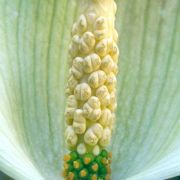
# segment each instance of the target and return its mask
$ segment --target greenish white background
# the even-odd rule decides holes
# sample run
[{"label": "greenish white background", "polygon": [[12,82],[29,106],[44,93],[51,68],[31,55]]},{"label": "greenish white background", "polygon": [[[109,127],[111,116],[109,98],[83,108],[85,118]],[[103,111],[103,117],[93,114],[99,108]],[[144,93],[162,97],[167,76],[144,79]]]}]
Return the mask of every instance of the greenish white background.
[{"label": "greenish white background", "polygon": [[[64,128],[65,86],[67,81],[68,59],[68,45],[70,41],[70,32],[72,23],[77,15],[82,1],[54,0],[0,0],[0,169],[16,179],[33,179],[37,180],[46,179],[58,180],[62,162],[62,157],[65,152],[65,146],[63,136]],[[119,60],[117,122],[111,145],[109,149],[113,151],[112,176],[113,180],[125,179],[138,180],[162,179],[180,174],[180,62],[179,58],[180,52],[180,21],[179,17],[180,1],[176,0],[117,0],[116,27],[119,34],[120,62]]]}]

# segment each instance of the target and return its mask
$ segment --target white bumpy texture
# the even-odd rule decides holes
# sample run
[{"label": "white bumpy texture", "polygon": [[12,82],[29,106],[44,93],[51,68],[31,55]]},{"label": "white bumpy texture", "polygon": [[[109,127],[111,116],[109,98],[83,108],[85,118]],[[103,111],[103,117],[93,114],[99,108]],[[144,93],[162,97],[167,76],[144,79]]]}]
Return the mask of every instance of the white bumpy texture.
[{"label": "white bumpy texture", "polygon": [[69,52],[71,60],[71,66],[69,72],[69,77],[66,92],[68,96],[67,99],[67,104],[65,112],[67,127],[65,135],[67,146],[70,149],[74,148],[81,154],[85,153],[88,148],[91,152],[98,155],[99,149],[103,148],[109,144],[115,119],[116,99],[116,80],[118,56],[119,53],[117,45],[117,40],[118,36],[114,26],[116,8],[116,4],[112,1],[113,7],[109,9],[103,9],[103,2],[97,1],[92,1],[88,6],[85,11],[81,14],[73,25],[72,30],[72,39],[69,48]]}]

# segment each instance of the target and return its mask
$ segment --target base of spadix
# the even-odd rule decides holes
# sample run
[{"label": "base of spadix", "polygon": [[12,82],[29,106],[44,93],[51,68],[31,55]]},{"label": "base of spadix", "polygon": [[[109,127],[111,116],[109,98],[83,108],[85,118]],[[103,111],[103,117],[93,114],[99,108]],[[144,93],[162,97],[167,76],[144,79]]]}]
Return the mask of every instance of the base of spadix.
[{"label": "base of spadix", "polygon": [[107,150],[103,150],[105,149],[101,150],[100,154],[96,156],[91,153],[85,153],[84,155],[80,155],[77,151],[73,151],[68,154],[64,155],[64,168],[62,173],[63,177],[67,180],[82,180],[80,179],[89,180],[110,180],[111,169],[110,166],[112,155],[110,152],[108,154]]}]

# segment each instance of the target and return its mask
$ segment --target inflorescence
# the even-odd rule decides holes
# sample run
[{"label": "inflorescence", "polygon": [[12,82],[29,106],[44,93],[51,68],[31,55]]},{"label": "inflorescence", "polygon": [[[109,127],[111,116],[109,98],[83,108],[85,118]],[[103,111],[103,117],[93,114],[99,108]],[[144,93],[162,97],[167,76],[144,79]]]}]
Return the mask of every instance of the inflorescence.
[{"label": "inflorescence", "polygon": [[71,58],[70,65],[69,74],[66,91],[67,96],[67,100],[65,112],[66,125],[65,136],[65,141],[68,148],[71,151],[69,155],[65,155],[65,161],[63,174],[66,179],[107,179],[110,175],[110,159],[107,152],[104,148],[110,143],[113,128],[115,121],[115,110],[117,105],[116,100],[116,75],[118,70],[117,66],[119,51],[117,45],[118,34],[114,27],[116,7],[114,0],[107,0],[103,1],[95,0],[89,0],[86,8],[73,25],[71,34],[72,38],[69,48],[70,60]]}]

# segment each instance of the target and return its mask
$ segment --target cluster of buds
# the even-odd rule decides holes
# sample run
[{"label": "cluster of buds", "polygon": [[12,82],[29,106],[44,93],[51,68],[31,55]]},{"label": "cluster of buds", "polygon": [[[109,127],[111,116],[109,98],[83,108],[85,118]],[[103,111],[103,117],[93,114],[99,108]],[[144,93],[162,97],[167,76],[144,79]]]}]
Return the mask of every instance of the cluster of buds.
[{"label": "cluster of buds", "polygon": [[70,152],[70,153],[65,155],[64,158],[64,165],[62,173],[63,177],[68,180],[109,180],[110,178],[111,169],[110,167],[112,155],[105,150],[104,149],[99,153],[100,154],[95,156],[91,153],[86,153],[83,155],[82,156],[80,155],[75,151]]},{"label": "cluster of buds", "polygon": [[101,5],[102,2],[98,0],[89,0],[90,3],[84,12],[79,17],[77,21],[73,25],[71,34],[72,36],[72,40],[68,50],[71,57],[69,75],[66,91],[67,95],[67,103],[65,111],[65,116],[67,125],[65,133],[65,139],[67,146],[71,151],[75,151],[82,156],[87,153],[91,153],[95,156],[97,156],[103,148],[104,148],[110,143],[113,127],[115,120],[115,110],[117,105],[116,100],[116,80],[118,55],[119,53],[117,45],[117,33],[114,27],[115,14],[116,10],[116,3],[112,0],[108,0],[110,7],[102,8],[108,4],[105,0],[105,5]]}]

